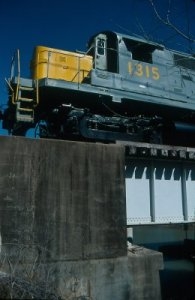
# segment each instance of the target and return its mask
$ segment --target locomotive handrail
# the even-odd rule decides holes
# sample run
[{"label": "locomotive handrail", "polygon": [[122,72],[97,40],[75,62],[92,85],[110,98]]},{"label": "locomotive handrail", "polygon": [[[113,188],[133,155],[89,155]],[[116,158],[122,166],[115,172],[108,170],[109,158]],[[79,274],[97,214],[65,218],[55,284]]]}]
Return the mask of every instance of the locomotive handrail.
[{"label": "locomotive handrail", "polygon": [[10,82],[6,77],[5,80],[11,91],[14,92],[13,88],[11,86]]},{"label": "locomotive handrail", "polygon": [[12,79],[14,77],[15,71],[15,61],[17,58],[17,82],[15,95],[13,89],[12,90],[12,103],[15,104],[16,104],[16,100],[18,97],[19,88],[20,80],[20,54],[19,49],[17,49],[14,54],[13,59],[12,57],[11,68],[11,73],[10,78]]},{"label": "locomotive handrail", "polygon": [[18,72],[17,77],[17,85],[16,90],[15,101],[16,103],[16,99],[18,99],[19,86],[20,82],[20,52],[18,48],[17,50],[17,64],[18,68],[17,72],[18,70],[17,74]]}]

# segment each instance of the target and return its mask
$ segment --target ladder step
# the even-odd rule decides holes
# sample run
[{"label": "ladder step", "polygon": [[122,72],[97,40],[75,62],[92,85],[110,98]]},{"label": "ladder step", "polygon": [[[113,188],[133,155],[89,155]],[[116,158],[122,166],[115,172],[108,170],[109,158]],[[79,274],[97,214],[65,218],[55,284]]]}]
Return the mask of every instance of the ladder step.
[{"label": "ladder step", "polygon": [[33,87],[21,86],[20,85],[19,90],[29,91],[33,91],[35,89]]},{"label": "ladder step", "polygon": [[26,122],[34,123],[32,122],[34,122],[34,118],[32,116],[22,115],[18,115],[17,113],[17,121]]},{"label": "ladder step", "polygon": [[18,111],[27,112],[33,112],[33,109],[29,108],[24,108],[18,107],[20,108],[17,108]]},{"label": "ladder step", "polygon": [[34,101],[33,98],[32,98],[18,97],[18,101],[25,102],[29,102],[29,103]]},{"label": "ladder step", "polygon": [[18,93],[16,101],[16,120],[20,122],[24,122],[33,123],[34,121],[34,110],[33,106],[34,102],[34,99],[32,98],[34,94],[34,88],[29,86],[28,86],[23,85],[18,87]]},{"label": "ladder step", "polygon": [[34,122],[34,111],[32,109],[22,108],[18,107],[16,113],[16,117],[17,121],[26,122]]}]

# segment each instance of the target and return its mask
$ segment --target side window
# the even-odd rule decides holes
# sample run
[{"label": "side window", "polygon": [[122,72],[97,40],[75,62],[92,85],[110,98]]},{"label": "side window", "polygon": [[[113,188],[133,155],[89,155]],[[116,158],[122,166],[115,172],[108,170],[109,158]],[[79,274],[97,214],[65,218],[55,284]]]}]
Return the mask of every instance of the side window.
[{"label": "side window", "polygon": [[128,50],[133,60],[135,60],[152,64],[153,62],[153,52],[157,49],[163,50],[163,48],[159,45],[160,46],[153,45],[145,42],[141,42],[131,39],[127,39],[125,38],[123,39],[127,50]]},{"label": "side window", "polygon": [[174,61],[176,66],[178,66],[188,69],[195,70],[195,59],[191,57],[184,56],[179,54],[174,54]]},{"label": "side window", "polygon": [[97,42],[97,53],[100,55],[105,55],[105,40],[101,39],[98,39]]},{"label": "side window", "polygon": [[103,70],[107,70],[107,40],[106,35],[102,34],[99,34],[99,35],[95,37],[95,45],[96,45],[95,49],[94,64],[94,68],[96,69]]}]

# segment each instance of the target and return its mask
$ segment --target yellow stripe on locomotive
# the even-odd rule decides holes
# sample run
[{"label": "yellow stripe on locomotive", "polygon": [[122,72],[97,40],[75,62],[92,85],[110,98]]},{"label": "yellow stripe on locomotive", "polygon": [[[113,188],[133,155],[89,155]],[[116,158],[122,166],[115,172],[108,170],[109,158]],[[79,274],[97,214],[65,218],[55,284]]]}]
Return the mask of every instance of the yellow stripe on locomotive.
[{"label": "yellow stripe on locomotive", "polygon": [[46,47],[42,46],[38,46],[34,48],[33,58],[31,64],[31,75],[33,79],[49,78],[54,79],[60,79],[68,81],[73,82],[81,83],[88,75],[92,67],[92,56],[87,55],[74,52],[64,51],[56,49]]}]

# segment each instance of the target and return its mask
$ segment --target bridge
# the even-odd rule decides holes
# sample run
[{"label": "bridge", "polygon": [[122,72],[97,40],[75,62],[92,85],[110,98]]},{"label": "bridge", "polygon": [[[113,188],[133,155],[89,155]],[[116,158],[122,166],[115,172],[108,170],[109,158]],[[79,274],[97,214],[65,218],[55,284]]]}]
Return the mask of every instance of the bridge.
[{"label": "bridge", "polygon": [[132,143],[126,146],[125,181],[126,185],[127,225],[138,224],[167,224],[188,223],[195,222],[195,149],[191,148],[153,145],[149,144],[138,144]]}]

